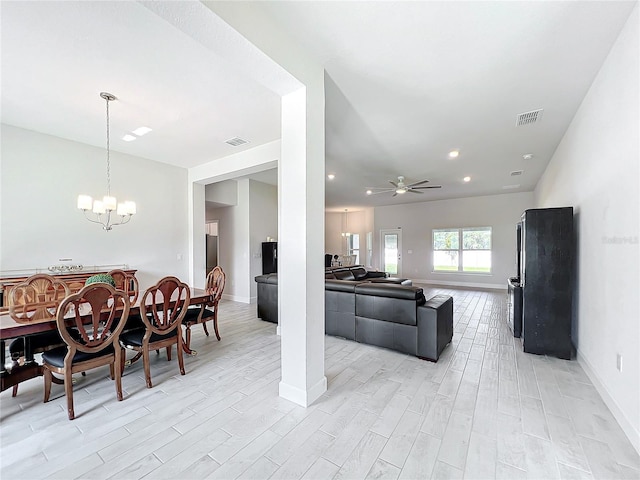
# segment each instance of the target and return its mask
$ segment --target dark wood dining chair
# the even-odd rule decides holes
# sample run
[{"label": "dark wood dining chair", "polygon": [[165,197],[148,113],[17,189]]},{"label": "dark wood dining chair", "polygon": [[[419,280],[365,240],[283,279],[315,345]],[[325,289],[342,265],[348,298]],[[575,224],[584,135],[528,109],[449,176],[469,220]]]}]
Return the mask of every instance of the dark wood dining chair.
[{"label": "dark wood dining chair", "polygon": [[186,339],[185,343],[187,352],[195,355],[197,352],[190,350],[191,332],[191,326],[197,324],[202,324],[206,336],[210,336],[206,325],[206,321],[213,320],[214,331],[218,341],[220,338],[217,319],[218,315],[218,304],[220,300],[225,286],[226,278],[226,274],[220,266],[217,266],[211,270],[207,276],[206,289],[207,294],[210,295],[210,301],[201,305],[192,306],[188,310],[182,323],[186,326]]},{"label": "dark wood dining chair", "polygon": [[[183,341],[181,325],[186,314],[190,300],[190,291],[189,286],[173,276],[163,278],[155,285],[145,291],[140,302],[140,315],[145,327],[124,332],[120,339],[122,345],[126,348],[142,353],[147,388],[152,388],[149,352],[166,347],[167,359],[171,361],[171,349],[175,343],[177,347],[178,362],[181,375],[185,375],[183,353]],[[123,356],[121,368],[123,371],[125,363]]]},{"label": "dark wood dining chair", "polygon": [[[129,297],[131,306],[135,306],[139,296],[139,283],[134,274],[120,269],[115,269],[108,272],[107,274],[113,278],[116,289],[124,291]],[[145,328],[139,314],[130,314],[123,331],[134,330],[132,329]]]},{"label": "dark wood dining chair", "polygon": [[[11,290],[8,297],[9,311],[10,316],[18,323],[28,323],[50,321],[55,321],[57,309],[62,300],[71,293],[69,286],[64,282],[46,274],[37,274],[14,286]],[[64,341],[57,330],[21,337],[12,341],[9,345],[9,350],[13,363],[34,362],[33,354],[40,353],[64,345]],[[14,398],[17,394],[19,384],[15,384],[11,393]]]},{"label": "dark wood dining chair", "polygon": [[[59,306],[56,317],[58,330],[66,345],[43,353],[44,395],[44,402],[48,402],[54,373],[63,375],[67,405],[68,418],[72,421],[74,417],[72,373],[83,372],[97,367],[109,365],[111,378],[115,379],[117,399],[122,401],[121,371],[120,367],[124,353],[119,343],[119,337],[128,316],[130,307],[129,296],[105,283],[95,283],[83,287],[80,291],[65,298]],[[73,328],[79,333],[79,339],[70,333]]]},{"label": "dark wood dining chair", "polygon": [[129,295],[130,303],[131,305],[135,305],[139,295],[139,283],[134,274],[126,272],[120,269],[115,269],[108,272],[107,275],[111,276],[115,283],[115,288],[123,291]]}]

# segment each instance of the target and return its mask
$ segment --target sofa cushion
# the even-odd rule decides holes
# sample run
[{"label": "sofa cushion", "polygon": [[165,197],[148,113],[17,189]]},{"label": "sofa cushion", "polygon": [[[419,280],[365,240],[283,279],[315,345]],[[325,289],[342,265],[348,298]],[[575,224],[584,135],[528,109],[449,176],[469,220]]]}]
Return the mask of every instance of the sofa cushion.
[{"label": "sofa cushion", "polygon": [[354,276],[355,280],[362,280],[366,278],[367,278],[368,274],[365,268],[361,267],[356,267],[350,269],[352,273]]},{"label": "sofa cushion", "polygon": [[344,269],[346,270],[334,270],[334,275],[336,279],[341,280],[347,280],[354,281],[355,279],[354,274],[348,269]]},{"label": "sofa cushion", "polygon": [[412,286],[412,282],[410,279],[391,277],[387,277],[385,278],[371,278],[367,279],[372,283],[389,284],[393,284],[407,286]]},{"label": "sofa cushion", "polygon": [[367,283],[359,283],[355,288],[356,294],[412,300],[418,300],[421,306],[425,300],[424,298],[423,289],[419,287],[398,285],[390,283]]},{"label": "sofa cushion", "polygon": [[325,290],[330,291],[336,291],[350,293],[354,293],[355,291],[356,283],[349,281],[330,279],[325,279]]}]

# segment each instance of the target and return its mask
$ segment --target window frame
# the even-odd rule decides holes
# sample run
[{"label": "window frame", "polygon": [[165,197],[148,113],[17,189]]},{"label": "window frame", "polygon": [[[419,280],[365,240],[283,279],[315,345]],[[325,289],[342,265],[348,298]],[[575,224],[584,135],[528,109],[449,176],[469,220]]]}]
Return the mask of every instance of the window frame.
[{"label": "window frame", "polygon": [[[462,227],[436,228],[432,229],[431,249],[432,251],[431,261],[432,273],[456,274],[475,275],[491,275],[493,271],[493,256],[492,252],[493,242],[493,230],[491,226],[478,226],[476,227]],[[491,259],[488,271],[472,271],[464,270],[464,252],[486,252],[490,252]],[[488,231],[490,235],[489,240],[490,248],[481,248],[464,249],[464,231]],[[457,270],[436,269],[435,260],[435,252],[456,252],[458,256]],[[457,232],[458,238],[458,249],[451,248],[447,249],[439,248],[435,248],[435,238],[437,232]]]}]

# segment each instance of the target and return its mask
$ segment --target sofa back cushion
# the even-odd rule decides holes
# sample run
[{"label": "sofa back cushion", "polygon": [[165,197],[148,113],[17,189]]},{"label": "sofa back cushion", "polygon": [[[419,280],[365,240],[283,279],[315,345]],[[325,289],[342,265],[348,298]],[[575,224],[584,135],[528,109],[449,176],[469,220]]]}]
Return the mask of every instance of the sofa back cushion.
[{"label": "sofa back cushion", "polygon": [[355,280],[362,280],[366,278],[367,278],[367,272],[365,268],[361,267],[355,267],[350,269],[352,273],[354,276]]},{"label": "sofa back cushion", "polygon": [[422,288],[387,284],[361,283],[355,286],[356,298],[356,318],[360,317],[413,326],[417,325],[417,307],[425,302]]},{"label": "sofa back cushion", "polygon": [[334,270],[333,272],[336,279],[341,280],[355,280],[355,278],[352,272],[348,269],[343,269],[345,270]]}]

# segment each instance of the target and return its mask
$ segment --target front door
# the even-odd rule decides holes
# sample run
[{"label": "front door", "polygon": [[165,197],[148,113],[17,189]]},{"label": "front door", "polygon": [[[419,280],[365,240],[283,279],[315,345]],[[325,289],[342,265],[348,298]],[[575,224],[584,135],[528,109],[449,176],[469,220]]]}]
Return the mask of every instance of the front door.
[{"label": "front door", "polygon": [[381,263],[383,271],[396,276],[401,276],[402,268],[402,246],[402,237],[400,229],[391,229],[387,230],[381,230],[381,247],[382,256]]}]

